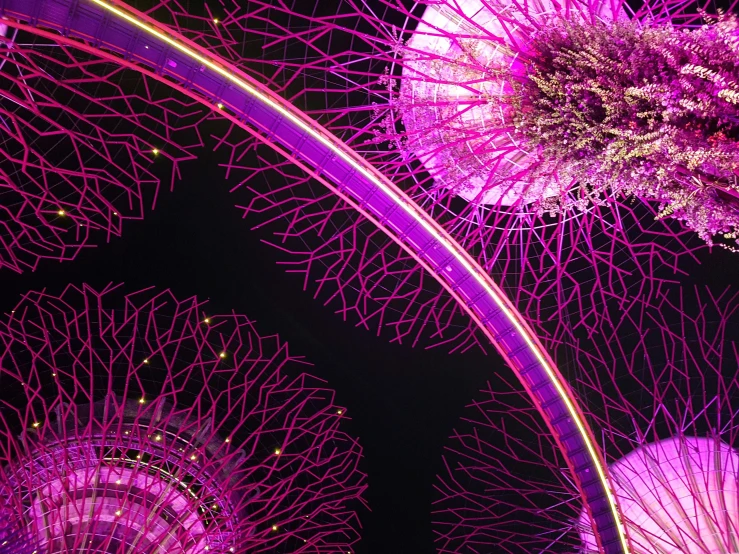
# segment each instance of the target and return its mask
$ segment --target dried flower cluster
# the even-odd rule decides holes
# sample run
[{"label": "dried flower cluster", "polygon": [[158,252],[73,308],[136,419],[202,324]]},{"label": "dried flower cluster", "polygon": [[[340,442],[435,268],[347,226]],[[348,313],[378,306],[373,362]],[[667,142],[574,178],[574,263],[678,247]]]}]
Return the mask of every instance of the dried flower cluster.
[{"label": "dried flower cluster", "polygon": [[717,232],[736,239],[739,226],[739,190],[737,186],[739,123],[739,24],[734,16],[721,15],[697,30],[642,26],[629,22],[586,24],[564,22],[541,31],[534,39],[524,78],[516,79],[514,125],[529,144],[537,146],[540,157],[566,169],[581,185],[580,201],[596,201],[604,196],[631,195],[661,204],[659,217],[669,216],[682,220],[709,243]]},{"label": "dried flower cluster", "polygon": [[[720,14],[695,30],[635,21],[548,21],[530,39],[526,52],[511,52],[497,47],[495,55],[485,55],[485,49],[458,42],[457,52],[447,52],[444,61],[419,61],[418,53],[406,51],[406,63],[417,73],[410,86],[396,96],[395,107],[404,121],[406,146],[422,157],[434,155],[434,164],[445,169],[436,177],[455,190],[465,186],[464,181],[484,176],[483,190],[497,187],[506,193],[513,191],[521,202],[535,205],[541,213],[587,208],[591,203],[605,204],[615,197],[635,197],[659,204],[658,216],[680,219],[711,245],[718,234],[729,240],[739,238],[739,149],[739,23],[734,16]],[[440,98],[440,93],[464,89],[464,98]],[[432,85],[435,91],[432,101],[422,93]],[[440,88],[439,79],[447,81],[446,89]]]}]

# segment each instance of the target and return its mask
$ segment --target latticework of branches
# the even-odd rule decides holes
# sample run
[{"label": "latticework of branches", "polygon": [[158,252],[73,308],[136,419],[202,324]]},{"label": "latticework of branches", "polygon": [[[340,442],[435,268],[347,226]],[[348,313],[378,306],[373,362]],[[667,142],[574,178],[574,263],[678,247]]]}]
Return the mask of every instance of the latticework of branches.
[{"label": "latticework of branches", "polygon": [[87,545],[109,552],[139,551],[154,552],[273,552],[278,548],[298,552],[350,552],[358,537],[357,509],[361,507],[366,476],[357,469],[362,453],[357,441],[339,429],[347,411],[334,403],[334,394],[322,381],[301,372],[304,361],[289,354],[287,346],[278,336],[258,336],[250,319],[239,315],[212,315],[196,297],[179,301],[168,291],[143,290],[125,295],[117,285],[98,290],[70,286],[58,296],[29,292],[0,325],[0,385],[4,389],[0,413],[0,511],[11,532],[29,529],[40,548],[56,552],[76,552]]}]

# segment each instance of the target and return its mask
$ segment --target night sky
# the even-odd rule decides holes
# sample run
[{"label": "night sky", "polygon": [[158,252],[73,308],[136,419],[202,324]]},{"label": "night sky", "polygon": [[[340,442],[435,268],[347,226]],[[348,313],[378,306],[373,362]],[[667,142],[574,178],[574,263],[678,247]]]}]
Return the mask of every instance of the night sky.
[{"label": "night sky", "polygon": [[[343,429],[360,439],[365,457],[361,469],[369,475],[367,500],[372,511],[360,511],[363,538],[356,548],[357,553],[390,554],[421,554],[434,552],[430,513],[436,474],[442,471],[442,449],[464,409],[493,372],[508,371],[496,355],[477,352],[449,355],[441,351],[394,344],[341,318],[302,288],[302,276],[288,274],[278,264],[278,252],[261,242],[267,233],[252,230],[235,207],[215,161],[207,157],[187,166],[186,178],[176,184],[174,192],[162,191],[156,209],[142,221],[126,223],[122,237],[83,252],[76,260],[62,263],[44,261],[36,272],[20,275],[4,270],[0,275],[0,313],[9,312],[24,291],[45,288],[51,293],[59,293],[67,283],[87,283],[99,288],[110,282],[124,282],[129,292],[151,286],[171,289],[180,299],[194,295],[210,301],[210,313],[237,312],[256,320],[259,334],[279,333],[289,344],[293,355],[302,355],[315,366],[308,371],[326,380],[337,393],[337,403],[347,407],[351,420]],[[720,251],[711,254],[710,263],[686,268],[691,274],[683,279],[684,285],[709,284],[718,291],[739,280],[739,255]]]}]

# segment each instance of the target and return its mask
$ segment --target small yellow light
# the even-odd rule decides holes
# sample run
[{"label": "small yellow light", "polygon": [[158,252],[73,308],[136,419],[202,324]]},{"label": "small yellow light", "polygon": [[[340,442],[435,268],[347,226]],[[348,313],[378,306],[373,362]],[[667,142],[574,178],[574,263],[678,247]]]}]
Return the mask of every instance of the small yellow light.
[{"label": "small yellow light", "polygon": [[35,422],[31,425],[35,428],[37,428],[41,425],[40,424],[39,422]]},{"label": "small yellow light", "polygon": [[139,400],[140,405],[145,403],[145,399],[146,398],[142,397]]},{"label": "small yellow light", "polygon": [[149,360],[148,359],[144,359],[143,362],[144,364],[148,364],[149,362]]},{"label": "small yellow light", "polygon": [[210,322],[210,318],[205,318],[204,321],[204,323],[209,324]]},{"label": "small yellow light", "polygon": [[121,483],[121,480],[119,479],[114,482],[118,485],[122,484]]},{"label": "small yellow light", "polygon": [[159,149],[155,148],[152,149],[152,154],[156,156],[157,155],[159,154]]},{"label": "small yellow light", "polygon": [[62,216],[66,215],[66,212],[62,209],[61,209],[57,211],[58,215]]},{"label": "small yellow light", "polygon": [[226,357],[226,353],[224,352],[222,352],[219,354],[220,358],[224,358]]},{"label": "small yellow light", "polygon": [[217,505],[215,504],[213,504],[212,507],[212,509],[216,510],[217,509]]},{"label": "small yellow light", "polygon": [[338,411],[337,409],[337,414],[340,415],[342,415],[343,411],[344,410],[339,409]]},{"label": "small yellow light", "polygon": [[120,516],[122,515],[122,511],[121,510],[117,510],[116,512],[115,510],[115,514],[116,516]]},{"label": "small yellow light", "polygon": [[118,216],[118,212],[113,212],[113,214],[114,216]]},{"label": "small yellow light", "polygon": [[156,435],[155,437],[155,441],[161,441],[162,438],[161,435]]},{"label": "small yellow light", "polygon": [[279,449],[275,449],[274,454],[279,456],[281,454],[281,450],[278,448]]},{"label": "small yellow light", "polygon": [[213,23],[217,25],[219,23],[219,19],[218,18],[214,18],[213,21]]},{"label": "small yellow light", "polygon": [[190,459],[194,461],[195,459],[196,461],[197,457],[194,453],[193,455],[191,455]]},{"label": "small yellow light", "polygon": [[52,373],[52,376],[55,377],[57,376],[57,373]]},{"label": "small yellow light", "polygon": [[227,437],[225,440],[226,443],[229,443],[230,442],[230,438]]},{"label": "small yellow light", "polygon": [[276,525],[272,525],[272,531],[276,531],[278,530],[278,526],[275,524]]},{"label": "small yellow light", "polygon": [[217,102],[217,108],[219,109],[223,109],[224,105],[223,104],[219,102],[218,104]]}]

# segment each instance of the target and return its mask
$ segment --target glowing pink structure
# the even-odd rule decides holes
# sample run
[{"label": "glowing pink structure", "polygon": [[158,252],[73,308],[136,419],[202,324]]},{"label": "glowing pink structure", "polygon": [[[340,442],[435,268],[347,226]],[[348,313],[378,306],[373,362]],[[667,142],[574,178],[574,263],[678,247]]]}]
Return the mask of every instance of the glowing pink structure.
[{"label": "glowing pink structure", "polygon": [[0,268],[18,272],[35,269],[41,259],[64,260],[74,258],[83,248],[107,241],[121,234],[126,221],[143,217],[155,204],[161,185],[171,187],[179,176],[181,163],[194,159],[196,149],[203,144],[199,126],[213,113],[191,99],[161,89],[152,78],[70,45],[61,45],[53,38],[11,27],[7,19],[0,22],[0,71],[3,83],[0,98],[0,124],[2,131],[0,154]]},{"label": "glowing pink structure", "polygon": [[[612,482],[598,444],[567,383],[536,335],[557,341],[569,332],[569,317],[577,317],[580,326],[591,331],[601,325],[607,297],[650,288],[694,251],[681,228],[651,221],[656,213],[647,206],[624,206],[614,200],[597,203],[575,217],[555,216],[520,208],[528,202],[526,195],[499,195],[495,208],[458,194],[460,179],[446,179],[438,169],[448,163],[431,161],[445,137],[431,143],[395,144],[400,124],[412,127],[416,112],[400,109],[394,80],[421,70],[417,62],[404,73],[403,61],[411,34],[421,28],[421,8],[408,11],[400,3],[380,2],[376,6],[347,2],[321,15],[314,5],[254,2],[219,7],[219,12],[193,18],[164,2],[141,14],[118,0],[69,1],[2,0],[9,26],[48,37],[142,72],[227,118],[232,123],[218,143],[227,150],[229,175],[246,168],[251,190],[244,209],[262,214],[263,222],[289,223],[284,249],[298,253],[297,269],[311,279],[313,269],[320,271],[320,282],[339,298],[344,312],[357,312],[363,325],[394,328],[396,340],[430,338],[453,349],[478,346],[482,335],[492,342],[513,370],[543,417],[582,498],[599,548],[608,553],[629,551]],[[538,25],[542,10],[559,10],[562,17],[596,18],[600,6],[573,1],[560,5],[532,4],[525,13],[509,18],[513,5],[490,4],[493,16],[512,36]],[[685,4],[667,2],[629,14],[638,22],[652,15],[688,27],[698,20]],[[465,13],[460,2],[430,2],[429,9],[449,8],[454,17],[467,21],[465,34],[488,29]],[[288,184],[253,194],[260,179]],[[606,12],[618,19],[627,7],[614,4]],[[357,226],[356,214],[373,225],[366,232]],[[311,180],[328,188],[329,194],[313,192]],[[293,33],[285,31],[286,20],[296,27]],[[255,35],[265,39],[255,50]],[[490,276],[500,276],[502,289]],[[507,163],[522,163],[515,155]],[[515,294],[512,302],[502,290]]]},{"label": "glowing pink structure", "polygon": [[[366,159],[256,78],[229,61],[232,48],[219,55],[219,46],[206,47],[207,36],[197,35],[198,42],[117,0],[93,0],[80,4],[67,0],[51,3],[44,0],[3,0],[3,8],[13,26],[70,44],[159,78],[160,82],[224,114],[239,129],[247,132],[282,154],[360,212],[400,246],[450,294],[457,306],[474,321],[483,335],[492,342],[516,374],[545,419],[582,494],[587,512],[592,517],[595,539],[606,553],[629,552],[608,472],[588,424],[572,397],[570,388],[534,333],[500,288],[459,243],[441,225]],[[220,37],[220,20],[214,17],[211,22]]]},{"label": "glowing pink structure", "polygon": [[[680,293],[659,291],[651,299],[616,300],[608,307],[623,314],[590,338],[576,332],[556,351],[572,380],[578,398],[600,439],[634,554],[715,554],[734,551],[739,540],[739,498],[736,491],[739,474],[739,426],[736,419],[739,402],[737,313],[739,297],[734,291],[715,296],[706,291]],[[445,459],[447,472],[439,477],[433,515],[439,553],[488,552],[599,553],[578,493],[563,466],[559,450],[551,440],[540,416],[531,407],[517,384],[496,377],[467,410],[451,440]]]},{"label": "glowing pink structure", "polygon": [[195,298],[178,301],[171,293],[148,290],[125,294],[115,285],[99,291],[69,286],[58,298],[45,293],[29,292],[0,325],[0,383],[4,390],[0,411],[0,518],[9,533],[29,532],[39,552],[129,552],[193,554],[244,552],[352,552],[359,525],[355,510],[361,506],[366,477],[357,468],[362,452],[356,441],[338,429],[347,410],[334,404],[334,395],[321,381],[300,372],[305,361],[289,355],[287,345],[276,336],[258,336],[250,320],[240,315],[213,315]]},{"label": "glowing pink structure", "polygon": [[[418,2],[349,0],[337,6],[317,7],[298,2],[251,1],[248,9],[227,8],[221,24],[235,38],[248,33],[263,34],[263,58],[271,85],[360,153],[429,214],[499,283],[540,335],[557,338],[563,313],[580,320],[583,326],[598,326],[606,296],[632,294],[687,271],[703,246],[693,232],[673,220],[659,219],[660,206],[635,199],[607,198],[567,211],[550,212],[531,204],[533,198],[554,186],[575,205],[580,192],[570,190],[571,180],[555,186],[542,178],[527,182],[531,162],[520,147],[511,142],[509,131],[492,125],[498,105],[490,100],[502,94],[490,79],[490,64],[523,53],[530,35],[558,16],[571,21],[653,21],[688,29],[703,23],[691,3],[656,0],[634,12],[625,2],[528,2],[461,0]],[[439,290],[420,265],[354,207],[318,185],[314,176],[295,167],[291,160],[237,136],[227,137],[229,174],[241,179],[234,191],[240,207],[274,235],[268,240],[283,252],[287,269],[304,277],[304,285],[348,320],[403,342],[441,345],[454,351],[485,345],[446,291]],[[297,32],[286,34],[283,21],[289,20]]]}]

